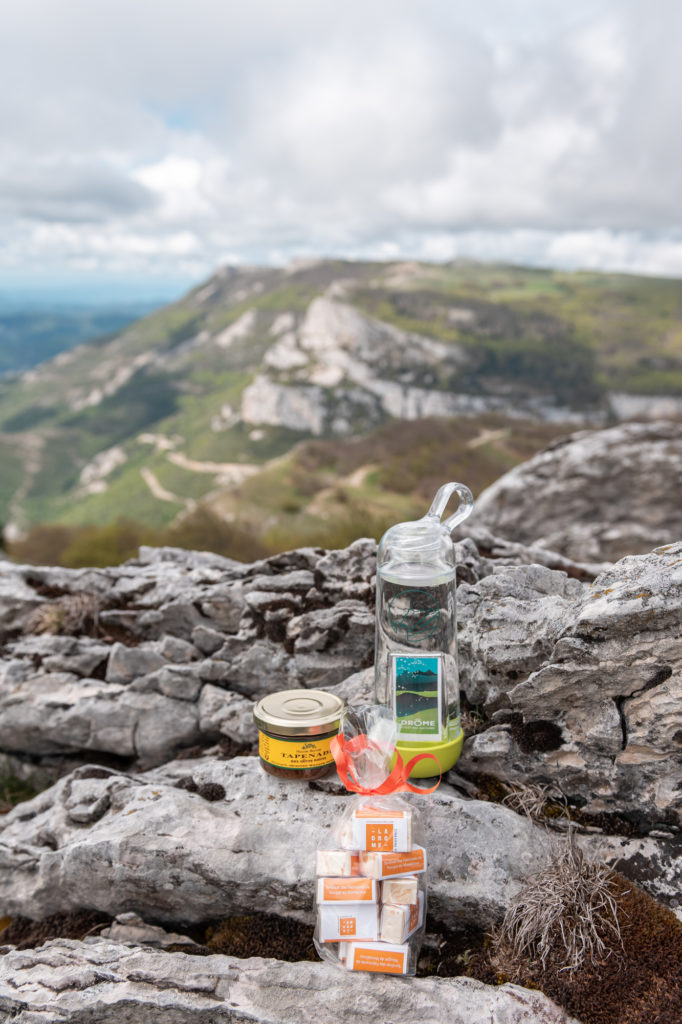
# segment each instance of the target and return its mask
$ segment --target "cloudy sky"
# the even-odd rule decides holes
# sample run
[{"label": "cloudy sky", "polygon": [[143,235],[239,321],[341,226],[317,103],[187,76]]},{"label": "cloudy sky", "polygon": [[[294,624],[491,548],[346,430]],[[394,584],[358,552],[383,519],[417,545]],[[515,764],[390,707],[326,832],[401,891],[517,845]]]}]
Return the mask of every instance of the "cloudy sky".
[{"label": "cloudy sky", "polygon": [[151,280],[168,286],[200,279],[222,263],[276,263],[317,255],[446,260],[460,255],[557,266],[617,269],[682,276],[682,135],[680,131],[682,4],[674,0],[247,0],[0,0],[0,285]]}]

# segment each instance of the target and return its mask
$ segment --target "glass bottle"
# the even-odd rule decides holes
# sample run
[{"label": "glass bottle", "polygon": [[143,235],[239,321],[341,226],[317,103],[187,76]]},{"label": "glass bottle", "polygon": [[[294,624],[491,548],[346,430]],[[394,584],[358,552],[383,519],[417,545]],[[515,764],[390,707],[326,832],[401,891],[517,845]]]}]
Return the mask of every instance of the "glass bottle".
[{"label": "glass bottle", "polygon": [[[394,525],[384,535],[379,545],[377,560],[375,691],[376,702],[392,706],[400,731],[398,748],[405,762],[418,753],[435,754],[443,774],[453,766],[461,751],[463,740],[460,717],[456,640],[455,553],[451,530],[469,516],[473,508],[473,496],[466,486],[451,481],[439,489],[428,512],[419,520]],[[433,760],[428,758],[416,765],[411,777],[433,776],[437,771]],[[441,518],[453,492],[459,496],[459,507],[442,523]]]}]

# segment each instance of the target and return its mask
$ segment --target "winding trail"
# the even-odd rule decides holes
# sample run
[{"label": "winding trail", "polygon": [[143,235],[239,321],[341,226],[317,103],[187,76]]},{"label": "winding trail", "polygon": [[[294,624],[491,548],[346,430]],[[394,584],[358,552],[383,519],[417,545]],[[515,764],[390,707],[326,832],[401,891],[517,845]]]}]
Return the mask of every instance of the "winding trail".
[{"label": "winding trail", "polygon": [[226,482],[239,483],[258,472],[262,467],[256,464],[240,463],[221,463],[210,461],[199,461],[190,458],[183,453],[173,451],[167,453],[168,461],[188,471],[218,475]]},{"label": "winding trail", "polygon": [[143,479],[153,496],[159,500],[178,504],[186,506],[190,503],[188,499],[177,496],[165,488],[160,482],[153,472],[148,467],[142,467],[140,472]]}]

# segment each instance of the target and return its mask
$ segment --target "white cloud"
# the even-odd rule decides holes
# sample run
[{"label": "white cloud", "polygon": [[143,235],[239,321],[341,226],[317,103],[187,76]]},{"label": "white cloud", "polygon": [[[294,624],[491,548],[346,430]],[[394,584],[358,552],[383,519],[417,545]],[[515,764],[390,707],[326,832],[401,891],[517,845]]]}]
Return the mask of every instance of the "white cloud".
[{"label": "white cloud", "polygon": [[255,0],[240,6],[215,0],[113,0],[94,5],[88,0],[28,0],[5,11],[0,48],[0,263],[0,268],[88,267],[103,273],[207,274],[219,261],[284,261],[299,255],[448,258],[457,255],[680,273],[682,142],[676,128],[682,69],[677,54],[682,8],[671,0],[658,0],[655,18],[643,0],[576,0],[572,5],[548,5],[545,0],[485,0],[473,5],[434,0],[419,6],[407,0],[348,0],[342,10],[330,0]]}]

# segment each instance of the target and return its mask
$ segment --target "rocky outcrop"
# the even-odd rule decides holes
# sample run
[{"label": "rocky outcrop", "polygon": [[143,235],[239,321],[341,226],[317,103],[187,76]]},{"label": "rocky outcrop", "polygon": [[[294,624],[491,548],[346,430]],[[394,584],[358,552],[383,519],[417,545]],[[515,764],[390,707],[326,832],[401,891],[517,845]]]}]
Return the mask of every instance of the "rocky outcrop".
[{"label": "rocky outcrop", "polygon": [[[65,770],[96,755],[119,768],[148,768],[168,760],[184,748],[222,743],[226,753],[250,751],[257,735],[251,717],[253,701],[268,691],[297,686],[335,687],[373,662],[373,603],[374,542],[361,541],[338,553],[303,549],[250,565],[189,553],[143,550],[139,562],[106,570],[73,571],[4,565],[2,583],[8,596],[14,589],[20,600],[0,599],[0,621],[7,623],[0,679],[0,748],[18,759],[65,759]],[[469,537],[457,545],[460,681],[469,705],[479,708],[485,728],[468,740],[459,770],[470,775],[488,774],[509,781],[554,782],[590,814],[617,811],[645,829],[680,825],[680,723],[677,710],[680,693],[679,627],[682,599],[680,546],[665,546],[648,555],[625,559],[587,584],[591,568],[545,551],[499,541],[482,531],[478,548]],[[76,635],[31,634],[30,629],[63,629]],[[537,556],[549,564],[519,564]]]},{"label": "rocky outcrop", "polygon": [[[321,965],[164,952],[192,946],[182,927],[229,915],[266,912],[311,923],[313,851],[348,800],[335,778],[311,784],[284,783],[263,773],[256,757],[234,755],[254,748],[253,702],[263,693],[288,686],[321,685],[356,703],[372,697],[374,542],[360,541],[341,552],[302,549],[247,566],[203,553],[142,549],[139,560],[105,571],[3,566],[0,572],[0,619],[4,640],[0,665],[0,743],[16,772],[61,776],[52,786],[0,818],[0,912],[35,917],[84,909],[117,915],[105,936],[77,943],[59,939],[35,951],[7,953],[0,961],[0,1019],[19,1021],[161,1021],[182,1024],[211,1019],[295,1022],[310,1017],[310,999],[334,1020],[377,1019],[537,1021],[569,1020],[542,996],[507,986],[497,990],[459,979],[350,978]],[[548,831],[506,806],[470,797],[511,785],[552,784],[581,809],[577,840],[585,851],[613,865],[680,913],[682,741],[679,638],[682,606],[682,543],[606,566],[503,540],[478,525],[457,546],[461,688],[477,724],[456,770],[429,799],[425,837],[431,860],[429,893],[431,922],[448,929],[488,927],[500,918],[513,893],[546,862],[552,843]]]},{"label": "rocky outcrop", "polygon": [[[169,922],[201,922],[213,917],[257,912],[272,913],[312,922],[314,852],[347,804],[347,796],[277,779],[263,773],[256,758],[237,757],[228,761],[207,757],[192,761],[177,761],[144,775],[131,776],[91,766],[78,769],[46,791],[0,819],[0,906],[9,914],[21,913],[36,918],[85,906],[114,915],[133,908],[144,917]],[[463,799],[444,783],[429,801],[425,824],[430,860],[430,907],[433,918],[449,927],[485,927],[497,920],[524,877],[538,869],[547,855],[547,838],[527,820],[496,804]]]},{"label": "rocky outcrop", "polygon": [[[305,548],[249,565],[202,553],[143,548],[137,562],[102,570],[41,569],[5,563],[0,571],[0,621],[5,642],[0,667],[0,751],[33,759],[110,756],[121,766],[160,764],[182,747],[226,741],[239,749],[248,749],[257,737],[251,716],[253,701],[265,693],[288,687],[333,687],[373,662],[375,543],[366,539],[334,553]],[[490,557],[483,557],[470,539],[459,544],[460,578],[474,583],[504,565],[533,560],[564,567],[575,576],[591,578],[598,567],[579,565],[554,554],[504,542],[483,531],[479,542]]]},{"label": "rocky outcrop", "polygon": [[538,566],[506,568],[472,586],[460,587],[462,682],[469,699],[489,718],[490,726],[467,740],[457,770],[465,774],[488,774],[511,782],[555,783],[589,814],[610,813],[624,814],[646,828],[679,827],[682,820],[682,650],[680,639],[682,616],[682,544],[664,546],[645,556],[625,558],[588,585]]},{"label": "rocky outcrop", "polygon": [[639,554],[682,538],[682,423],[661,422],[623,424],[608,430],[576,433],[555,443],[525,463],[509,471],[483,492],[476,501],[477,523],[511,540],[551,549],[579,562],[613,561],[629,554]]},{"label": "rocky outcrop", "polygon": [[0,750],[35,757],[98,753],[143,766],[160,763],[180,748],[224,739],[247,749],[257,737],[251,715],[253,700],[265,693],[289,687],[334,686],[373,660],[374,622],[370,607],[373,591],[375,542],[360,541],[343,551],[300,550],[249,565],[199,553],[143,549],[138,562],[105,570],[36,569],[4,563],[0,580],[0,621],[4,623],[5,646],[0,664]]},{"label": "rocky outcrop", "polygon": [[203,957],[128,946],[99,939],[77,942],[64,939],[52,941],[36,950],[13,951],[0,958],[0,1021],[20,1024],[87,1024],[205,1024],[209,1021],[219,1024],[302,1024],[331,1021],[337,1024],[371,1024],[389,1020],[396,1024],[442,1024],[477,1024],[484,1019],[492,1024],[571,1024],[573,1019],[540,993],[507,984],[496,989],[468,978],[406,980],[388,976],[350,975],[330,970],[324,963],[289,963],[259,958],[241,959],[218,955]]}]

